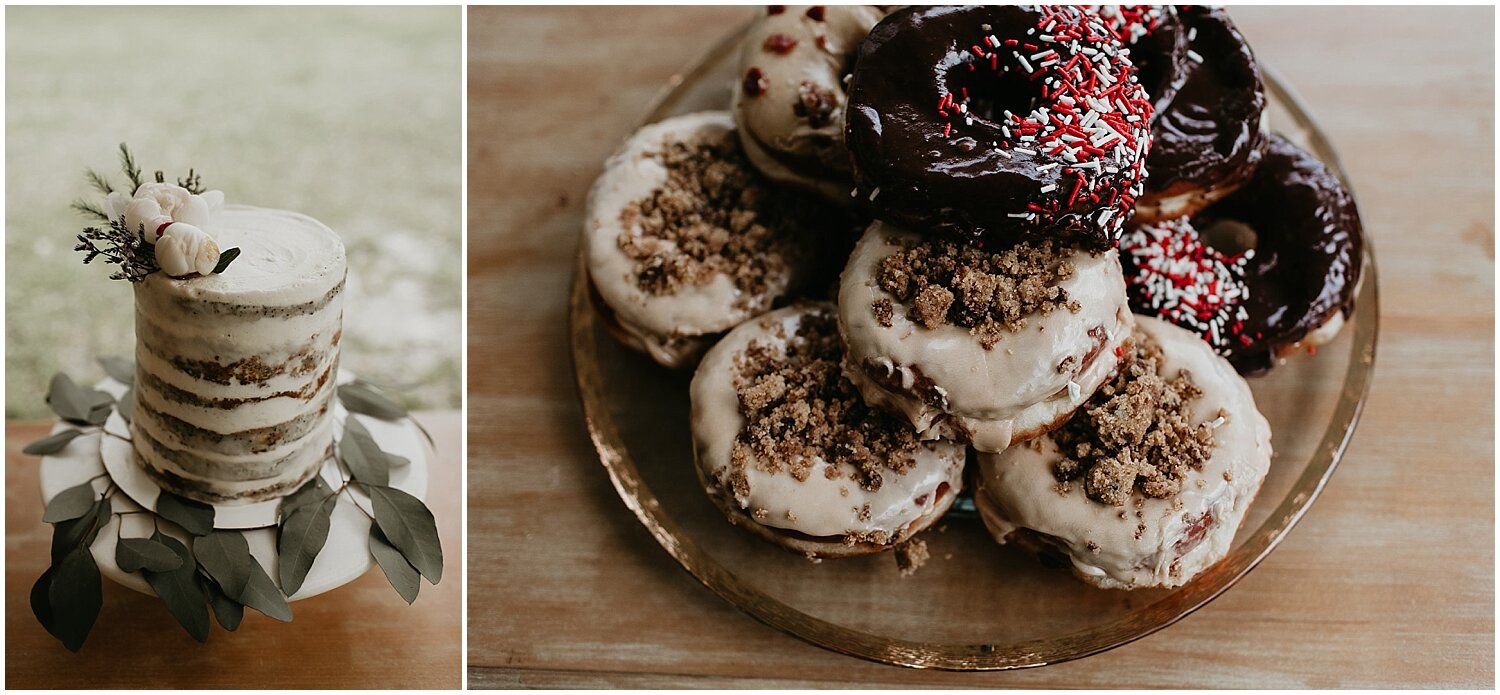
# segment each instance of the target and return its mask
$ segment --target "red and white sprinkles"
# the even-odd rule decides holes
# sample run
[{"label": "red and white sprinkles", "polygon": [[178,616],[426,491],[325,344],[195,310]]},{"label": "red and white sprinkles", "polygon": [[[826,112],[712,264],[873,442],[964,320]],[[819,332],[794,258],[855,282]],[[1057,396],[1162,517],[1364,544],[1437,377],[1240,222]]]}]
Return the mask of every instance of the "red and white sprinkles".
[{"label": "red and white sprinkles", "polygon": [[[982,66],[1001,74],[1017,73],[1041,84],[1041,98],[1028,114],[1015,114],[1006,109],[998,120],[1004,137],[990,144],[1007,159],[1018,155],[1041,161],[1038,172],[1060,167],[1062,184],[1048,184],[1039,191],[1047,197],[1028,203],[1025,210],[1010,215],[1031,222],[1050,221],[1070,212],[1090,216],[1109,239],[1118,238],[1143,188],[1144,164],[1150,145],[1149,128],[1152,106],[1137,79],[1127,51],[1100,17],[1066,6],[1040,7],[1041,21],[1022,38],[997,39],[988,24],[980,26],[986,35],[969,49],[968,69],[975,72]],[[945,122],[943,136],[950,137],[956,124],[973,125],[966,86],[958,94],[942,93],[937,108]]]},{"label": "red and white sprinkles", "polygon": [[1161,24],[1167,12],[1171,11],[1170,6],[1145,5],[1139,6],[1109,5],[1080,5],[1083,10],[1094,12],[1102,19],[1106,28],[1125,46],[1129,46],[1155,31]]},{"label": "red and white sprinkles", "polygon": [[1244,322],[1249,316],[1242,302],[1250,295],[1244,279],[1246,263],[1254,257],[1253,249],[1229,256],[1203,243],[1197,230],[1186,217],[1134,228],[1120,240],[1119,249],[1127,269],[1126,274],[1134,311],[1154,315],[1199,333],[1219,354],[1227,356],[1229,341],[1235,340],[1248,345],[1252,337],[1244,334]]}]

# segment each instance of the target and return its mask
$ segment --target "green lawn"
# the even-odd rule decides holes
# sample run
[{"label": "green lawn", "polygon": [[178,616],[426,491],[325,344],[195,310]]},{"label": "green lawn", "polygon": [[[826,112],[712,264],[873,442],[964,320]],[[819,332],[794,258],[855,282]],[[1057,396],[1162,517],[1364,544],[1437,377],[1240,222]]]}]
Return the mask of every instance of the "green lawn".
[{"label": "green lawn", "polygon": [[102,376],[94,357],[130,354],[134,342],[130,284],[107,280],[108,266],[83,266],[71,246],[87,220],[69,209],[69,202],[90,192],[81,176],[85,167],[116,173],[116,144],[128,141],[145,170],[162,169],[172,179],[194,166],[208,187],[225,190],[227,201],[300,211],[322,220],[343,237],[350,261],[342,362],[348,369],[386,381],[419,384],[405,396],[416,407],[458,407],[461,395],[461,8],[11,7],[6,11],[6,417],[43,418],[45,381],[59,369],[86,383]]}]

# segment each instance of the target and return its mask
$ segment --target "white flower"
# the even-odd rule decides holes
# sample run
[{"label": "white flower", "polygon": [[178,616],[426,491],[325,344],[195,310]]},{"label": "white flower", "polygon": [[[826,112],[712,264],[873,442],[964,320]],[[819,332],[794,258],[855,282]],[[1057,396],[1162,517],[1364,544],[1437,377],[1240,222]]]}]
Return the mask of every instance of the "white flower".
[{"label": "white flower", "polygon": [[162,226],[173,222],[173,218],[165,214],[157,200],[150,197],[133,198],[125,207],[123,213],[127,227],[130,231],[142,234],[146,241],[154,243],[159,239]]},{"label": "white flower", "polygon": [[173,184],[150,182],[141,185],[133,195],[118,191],[110,193],[105,202],[105,210],[113,220],[124,214],[126,227],[137,233],[144,232],[143,240],[157,244],[165,225],[175,222],[186,223],[200,228],[209,226],[214,216],[223,206],[224,196],[221,191],[207,191],[202,194],[190,194],[186,188]]},{"label": "white flower", "polygon": [[200,228],[186,222],[169,222],[155,245],[155,258],[162,271],[171,277],[184,277],[192,274],[209,275],[217,265],[220,257],[220,250],[215,240]]}]

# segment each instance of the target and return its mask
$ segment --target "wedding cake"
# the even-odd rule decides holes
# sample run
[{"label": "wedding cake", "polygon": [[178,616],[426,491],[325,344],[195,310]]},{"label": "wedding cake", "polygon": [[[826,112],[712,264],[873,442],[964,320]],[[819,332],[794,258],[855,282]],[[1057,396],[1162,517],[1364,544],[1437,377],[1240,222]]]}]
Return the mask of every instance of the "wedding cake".
[{"label": "wedding cake", "polygon": [[[342,326],[342,301],[346,272],[345,250],[338,236],[319,221],[296,213],[233,205],[215,211],[201,227],[214,248],[198,255],[199,272],[176,278],[167,272],[152,273],[135,284],[136,366],[131,438],[139,463],[162,487],[189,498],[212,503],[254,502],[286,495],[316,474],[331,452],[334,431],[333,410]],[[219,261],[218,249],[238,249],[239,255],[219,273],[206,270]],[[157,243],[163,269],[172,264],[163,245],[181,225],[161,226],[167,231]],[[197,249],[189,244],[181,261],[191,268]]]}]

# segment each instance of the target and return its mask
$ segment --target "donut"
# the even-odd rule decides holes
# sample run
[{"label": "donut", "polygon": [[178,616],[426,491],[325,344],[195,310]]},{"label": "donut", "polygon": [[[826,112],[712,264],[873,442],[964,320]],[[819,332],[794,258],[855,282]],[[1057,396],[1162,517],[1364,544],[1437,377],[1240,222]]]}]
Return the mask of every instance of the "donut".
[{"label": "donut", "polygon": [[1269,468],[1272,453],[1270,427],[1256,407],[1248,385],[1229,364],[1192,333],[1156,318],[1139,317],[1121,372],[1057,431],[997,454],[981,454],[975,503],[995,540],[1063,559],[1076,576],[1095,587],[1121,589],[1181,586],[1225,556]]},{"label": "donut", "polygon": [[1146,164],[1145,191],[1136,202],[1136,222],[1145,223],[1189,215],[1233,191],[1250,178],[1260,161],[1267,133],[1263,116],[1266,100],[1261,75],[1252,50],[1224,10],[1200,6],[1113,6],[1099,9],[1107,24],[1131,49],[1131,55],[1140,67],[1140,81],[1154,104],[1151,122],[1152,145]]},{"label": "donut", "polygon": [[668,367],[690,366],[719,333],[767,310],[798,287],[814,255],[812,238],[825,232],[827,203],[775,189],[747,162],[740,148],[731,116],[726,112],[702,112],[673,118],[641,128],[608,161],[588,197],[583,245],[594,297],[604,324],[616,338]]},{"label": "donut", "polygon": [[1120,348],[1132,325],[1117,253],[1058,248],[1054,242],[1021,243],[1001,253],[982,250],[962,242],[919,235],[876,221],[858,242],[842,277],[838,301],[840,323],[846,346],[845,372],[869,402],[903,415],[924,438],[948,437],[967,441],[980,451],[1000,451],[1014,443],[1039,435],[1060,423],[1116,371]]},{"label": "donut", "polygon": [[1122,237],[1120,249],[1133,311],[1160,317],[1196,332],[1246,376],[1265,372],[1294,351],[1323,345],[1335,337],[1352,308],[1362,269],[1363,233],[1356,202],[1334,173],[1315,158],[1278,134],[1270,135],[1263,160],[1248,183],[1190,218],[1180,218],[1139,226]]},{"label": "donut", "polygon": [[733,329],[705,355],[691,382],[691,416],[696,468],[710,497],[734,523],[775,544],[811,558],[833,558],[867,554],[894,548],[929,526],[946,512],[961,491],[966,449],[953,441],[920,441],[904,422],[865,404],[851,383],[840,374],[841,348],[834,306],[826,302],[793,305],[755,318]]},{"label": "donut", "polygon": [[946,7],[905,8],[884,18],[861,45],[850,85],[846,140],[853,160],[856,202],[876,218],[919,233],[1001,242],[1053,239],[1104,249],[1114,244],[1141,193],[1145,158],[1150,147],[1151,106],[1135,77],[1132,62],[1097,16],[1071,6]]},{"label": "donut", "polygon": [[845,78],[849,73],[855,50],[884,12],[872,6],[772,6],[749,27],[739,58],[739,78],[733,90],[732,107],[744,151],[752,164],[773,181],[815,191],[842,205],[848,205],[852,185],[848,152],[844,144]]}]

